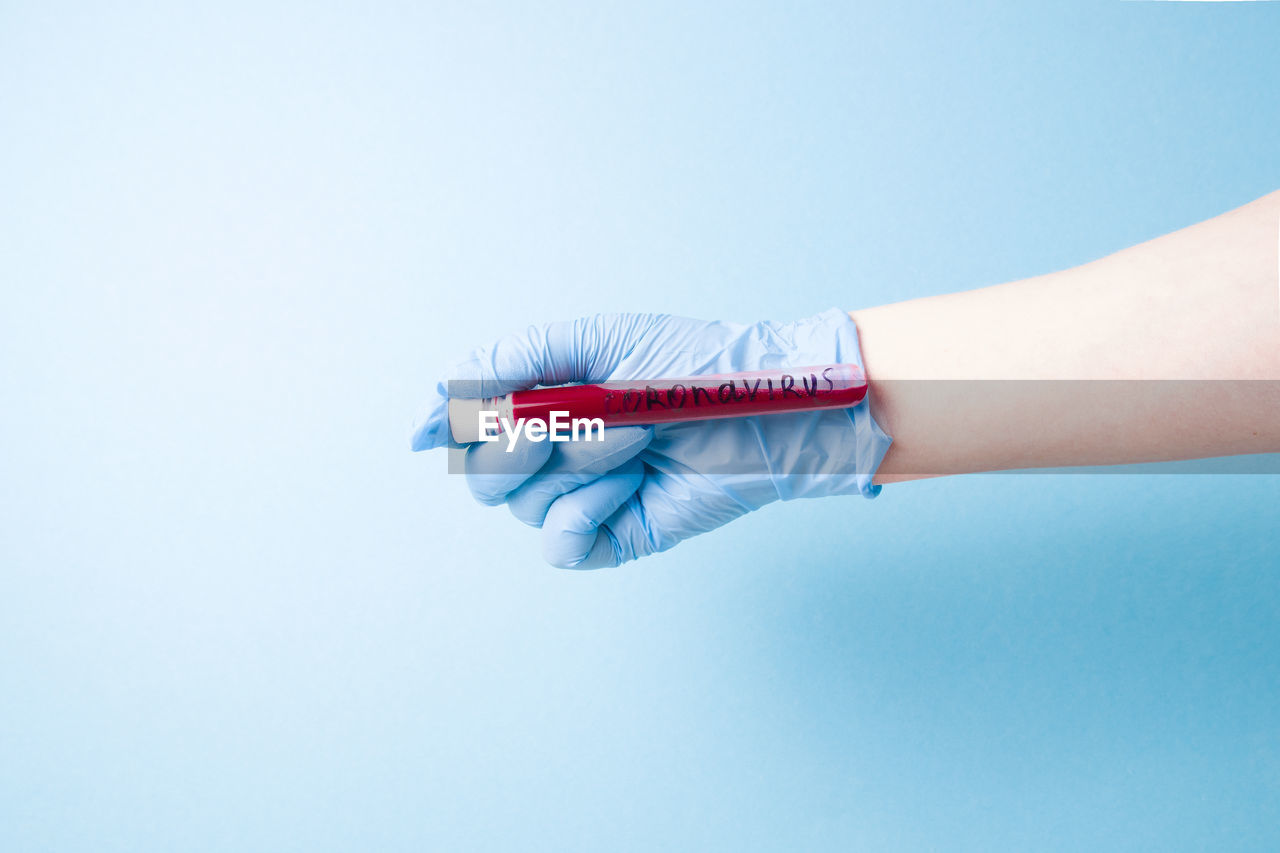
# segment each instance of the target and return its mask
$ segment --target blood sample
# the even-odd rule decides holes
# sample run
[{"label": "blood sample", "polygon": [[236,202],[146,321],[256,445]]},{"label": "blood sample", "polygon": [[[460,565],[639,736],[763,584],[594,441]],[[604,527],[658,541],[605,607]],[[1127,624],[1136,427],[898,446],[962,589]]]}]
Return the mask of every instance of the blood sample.
[{"label": "blood sample", "polygon": [[450,398],[449,403],[450,430],[455,442],[464,444],[496,436],[526,420],[551,421],[553,413],[565,419],[599,419],[605,426],[642,425],[849,407],[859,404],[868,392],[864,371],[856,364],[834,364],[673,379],[616,381],[529,389],[494,398]]}]

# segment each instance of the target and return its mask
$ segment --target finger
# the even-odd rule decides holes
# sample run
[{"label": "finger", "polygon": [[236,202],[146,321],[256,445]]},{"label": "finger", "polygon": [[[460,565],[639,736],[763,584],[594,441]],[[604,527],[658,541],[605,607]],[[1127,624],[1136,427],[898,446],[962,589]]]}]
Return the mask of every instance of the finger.
[{"label": "finger", "polygon": [[522,332],[503,337],[492,345],[474,350],[467,358],[453,366],[418,411],[411,431],[410,444],[414,451],[444,446],[449,443],[447,402],[450,397],[461,398],[493,397],[540,385],[554,385],[575,382],[599,382],[607,379],[620,362],[635,350],[642,337],[669,318],[652,314],[614,314],[594,316],[530,327]]},{"label": "finger", "polygon": [[478,442],[469,446],[465,458],[465,468],[467,483],[475,499],[484,505],[495,505],[503,503],[510,492],[517,489],[546,463],[552,452],[553,443],[546,441],[531,441],[525,440],[512,443],[505,441]]},{"label": "finger", "polygon": [[[684,540],[719,527],[749,512],[753,508],[718,484],[714,484],[702,477],[668,473],[650,466],[642,483],[635,493],[601,523],[601,530],[608,532],[613,552],[612,561],[600,565],[611,566],[667,550]],[[590,561],[605,555],[592,554],[580,568],[597,568]]]},{"label": "finger", "polygon": [[521,332],[505,336],[490,346],[478,349],[452,369],[447,377],[449,393],[454,396],[473,397],[497,396],[538,385],[557,385],[575,382],[592,383],[606,380],[621,360],[633,350],[642,337],[662,319],[662,314],[612,314],[593,316],[543,325],[533,325]]},{"label": "finger", "polygon": [[591,482],[617,468],[647,447],[653,435],[652,429],[641,427],[619,427],[602,430],[600,441],[574,441],[558,443],[551,454],[551,458],[540,470],[507,496],[506,501],[514,516],[530,526],[541,527],[552,502],[579,487]]},{"label": "finger", "polygon": [[634,457],[614,472],[603,476],[556,499],[546,514],[542,535],[544,557],[551,565],[561,568],[594,568],[616,565],[619,561],[607,530],[601,530],[601,523],[631,498],[644,479],[644,465]]}]

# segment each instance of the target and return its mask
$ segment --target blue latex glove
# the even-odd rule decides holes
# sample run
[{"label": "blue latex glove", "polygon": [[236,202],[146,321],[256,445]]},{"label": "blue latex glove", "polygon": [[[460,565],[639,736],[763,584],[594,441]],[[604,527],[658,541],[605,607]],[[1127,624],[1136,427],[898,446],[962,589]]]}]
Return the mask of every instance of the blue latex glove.
[{"label": "blue latex glove", "polygon": [[[507,504],[517,519],[543,530],[543,555],[553,566],[584,569],[606,567],[671,548],[684,539],[706,532],[775,500],[850,494],[874,497],[880,490],[870,482],[891,441],[873,420],[866,400],[854,408],[636,427],[606,428],[604,441],[518,442],[510,454],[502,441],[472,444],[466,449],[465,470],[473,495],[483,504]],[[491,397],[539,385],[670,378],[837,363],[862,363],[854,323],[845,312],[833,309],[800,322],[744,325],[648,314],[602,315],[527,329],[480,350],[453,368],[417,417],[411,440],[413,451],[448,445],[447,397],[451,388],[456,396]]]}]

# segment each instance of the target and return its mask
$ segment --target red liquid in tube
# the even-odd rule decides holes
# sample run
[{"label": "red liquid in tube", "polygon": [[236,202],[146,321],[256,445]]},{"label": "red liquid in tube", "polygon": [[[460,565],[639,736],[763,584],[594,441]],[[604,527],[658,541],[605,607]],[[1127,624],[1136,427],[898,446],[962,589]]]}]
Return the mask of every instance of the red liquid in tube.
[{"label": "red liquid in tube", "polygon": [[867,394],[867,380],[862,370],[855,364],[833,364],[674,379],[618,381],[595,384],[572,385],[516,391],[504,397],[481,400],[450,400],[450,424],[454,439],[460,443],[479,440],[479,412],[497,412],[499,425],[505,420],[511,424],[535,418],[550,423],[553,412],[567,418],[600,418],[605,426],[642,425],[848,407],[859,404]]}]

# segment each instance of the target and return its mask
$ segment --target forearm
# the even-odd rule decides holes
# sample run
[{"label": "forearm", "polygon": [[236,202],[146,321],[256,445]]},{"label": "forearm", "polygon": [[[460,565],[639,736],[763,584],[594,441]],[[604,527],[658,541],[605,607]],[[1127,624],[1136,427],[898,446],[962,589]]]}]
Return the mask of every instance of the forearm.
[{"label": "forearm", "polygon": [[1074,269],[998,286],[850,312],[859,329],[864,361],[872,381],[872,410],[895,441],[877,474],[878,483],[947,474],[1016,468],[1111,464],[1280,451],[1280,288],[1277,281],[1280,193],[1274,193],[1240,209]]}]

